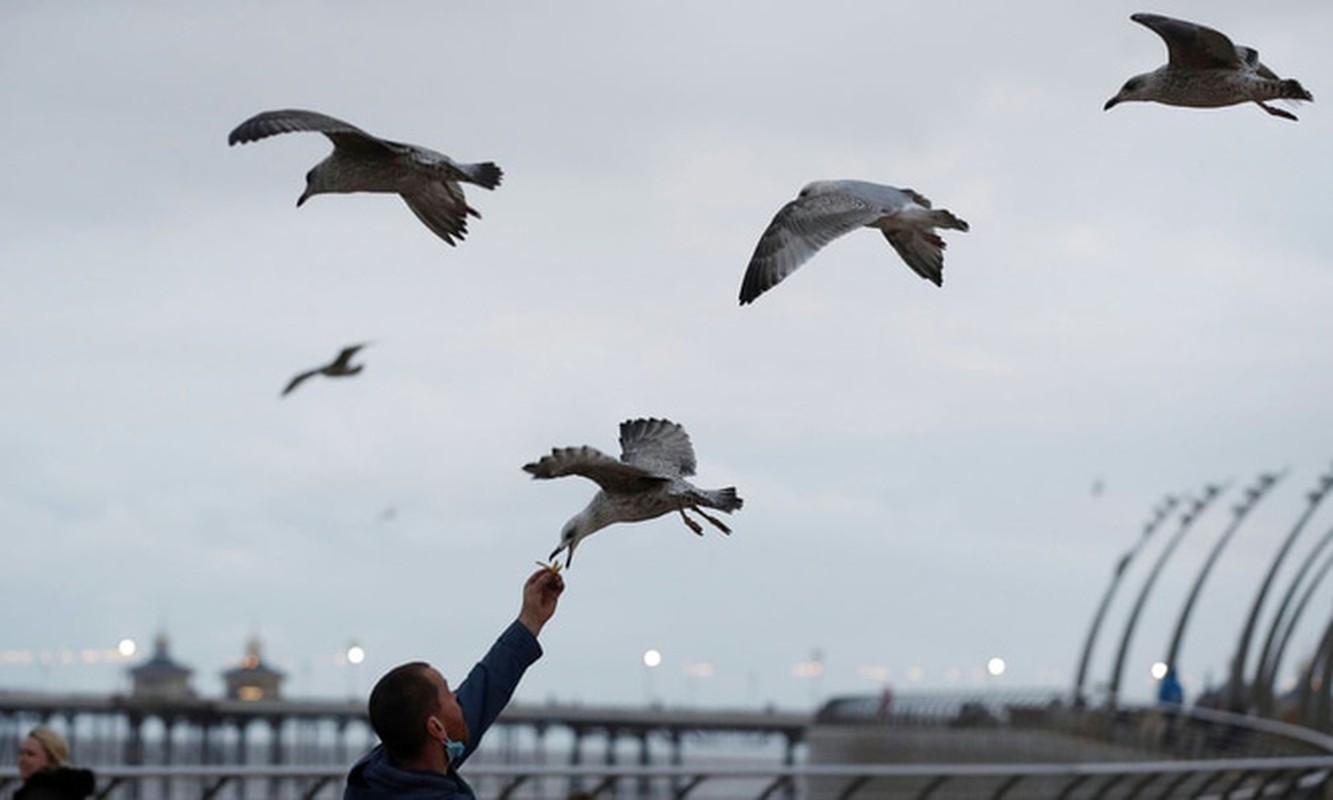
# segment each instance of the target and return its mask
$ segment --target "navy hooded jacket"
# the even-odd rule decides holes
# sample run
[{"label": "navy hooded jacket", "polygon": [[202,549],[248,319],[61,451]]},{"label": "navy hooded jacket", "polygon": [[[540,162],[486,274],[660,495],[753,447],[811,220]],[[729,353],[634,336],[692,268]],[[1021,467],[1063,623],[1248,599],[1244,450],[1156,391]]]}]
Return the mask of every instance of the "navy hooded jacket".
[{"label": "navy hooded jacket", "polygon": [[382,744],[378,745],[356,763],[349,772],[343,800],[387,800],[391,798],[411,798],[415,800],[475,799],[474,791],[456,770],[474,752],[482,737],[509,701],[526,669],[541,656],[542,650],[536,638],[524,625],[515,621],[501,635],[482,659],[456,688],[455,694],[469,730],[469,740],[463,755],[456,763],[450,763],[447,774],[400,768],[392,763]]}]

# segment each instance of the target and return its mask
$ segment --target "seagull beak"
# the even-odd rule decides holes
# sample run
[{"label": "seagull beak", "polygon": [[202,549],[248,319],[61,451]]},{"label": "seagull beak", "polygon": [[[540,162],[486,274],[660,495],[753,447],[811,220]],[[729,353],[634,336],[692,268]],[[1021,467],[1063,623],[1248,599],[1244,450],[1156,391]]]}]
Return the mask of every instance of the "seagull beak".
[{"label": "seagull beak", "polygon": [[1103,108],[1104,111],[1109,110],[1113,107],[1121,102],[1120,96],[1118,95],[1109,99],[1105,104]]},{"label": "seagull beak", "polygon": [[296,205],[299,209],[303,204],[311,195],[310,191],[308,189],[303,192],[297,200]]}]

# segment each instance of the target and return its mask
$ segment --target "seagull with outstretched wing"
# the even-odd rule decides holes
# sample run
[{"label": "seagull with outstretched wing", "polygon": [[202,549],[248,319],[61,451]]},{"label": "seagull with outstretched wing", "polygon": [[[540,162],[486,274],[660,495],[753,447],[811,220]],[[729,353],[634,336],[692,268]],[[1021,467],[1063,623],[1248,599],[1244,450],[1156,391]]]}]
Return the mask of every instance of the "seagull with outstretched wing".
[{"label": "seagull with outstretched wing", "polygon": [[649,520],[675,511],[695,534],[703,535],[703,527],[684,513],[689,509],[727,535],[732,531],[722,521],[703,511],[703,507],[730,513],[741,508],[743,503],[733,486],[718,490],[699,489],[684,478],[695,473],[696,459],[689,436],[679,424],[664,419],[642,418],[623,422],[620,427],[621,458],[617,460],[591,447],[585,446],[553,449],[550,454],[522,467],[535,478],[546,479],[577,475],[593,480],[601,488],[584,509],[568,521],[562,530],[560,543],[549,556],[553,562],[561,552],[566,552],[566,567],[572,562],[572,555],[579,542],[596,531],[615,523]]},{"label": "seagull with outstretched wing", "polygon": [[933,209],[929,200],[914,190],[857,180],[826,180],[813,182],[802,188],[798,196],[780,209],[760,238],[744,276],[739,297],[741,306],[747,304],[780,282],[831,241],[856,229],[865,227],[878,229],[911,269],[923,278],[939,286],[943,280],[943,251],[946,244],[934,229],[947,228],[968,231],[969,225],[947,210]]},{"label": "seagull with outstretched wing", "polygon": [[298,374],[291,379],[281,394],[285,397],[308,379],[316,375],[324,375],[330,377],[346,377],[355,375],[361,372],[365,365],[359,364],[354,365],[350,363],[352,358],[364,347],[370,343],[362,343],[344,347],[334,360],[327,364]]},{"label": "seagull with outstretched wing", "polygon": [[263,112],[241,123],[228,136],[229,145],[251,142],[282,133],[307,131],[323,133],[334,145],[333,152],[307,173],[305,190],[297,200],[298,207],[315,194],[366,192],[399,194],[422,223],[448,244],[454,245],[466,235],[466,216],[481,217],[477,211],[467,204],[461,183],[470,183],[492,190],[501,182],[502,170],[493,163],[458,163],[445,155],[422,147],[381,139],[336,118],[313,111],[290,109]]},{"label": "seagull with outstretched wing", "polygon": [[1265,104],[1272,100],[1312,101],[1313,97],[1297,80],[1281,78],[1259,61],[1255,48],[1235,45],[1224,33],[1202,25],[1156,14],[1136,13],[1129,18],[1157,33],[1164,41],[1168,50],[1168,63],[1151,72],[1134,76],[1103,106],[1106,111],[1122,102],[1133,101],[1155,102],[1175,106],[1210,108],[1254,102],[1269,114],[1296,121],[1294,113]]}]

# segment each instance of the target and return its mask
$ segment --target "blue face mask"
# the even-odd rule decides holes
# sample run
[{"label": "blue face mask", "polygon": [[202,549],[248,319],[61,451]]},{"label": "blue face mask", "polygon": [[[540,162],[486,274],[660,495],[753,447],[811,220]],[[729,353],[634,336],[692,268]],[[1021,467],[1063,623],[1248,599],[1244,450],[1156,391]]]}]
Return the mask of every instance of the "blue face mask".
[{"label": "blue face mask", "polygon": [[466,742],[456,741],[448,737],[447,730],[441,720],[436,719],[439,723],[444,736],[442,744],[449,764],[456,764],[462,757],[466,749]]},{"label": "blue face mask", "polygon": [[446,738],[443,743],[447,759],[450,764],[456,764],[462,757],[465,751],[466,747],[465,743]]}]

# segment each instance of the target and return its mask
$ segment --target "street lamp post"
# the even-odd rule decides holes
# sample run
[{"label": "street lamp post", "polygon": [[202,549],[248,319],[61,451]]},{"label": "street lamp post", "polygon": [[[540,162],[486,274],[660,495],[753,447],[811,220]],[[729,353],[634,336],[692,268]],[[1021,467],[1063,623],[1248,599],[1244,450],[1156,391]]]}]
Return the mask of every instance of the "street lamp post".
[{"label": "street lamp post", "polygon": [[1167,517],[1179,502],[1178,498],[1168,494],[1154,509],[1152,515],[1144,525],[1140,536],[1133,546],[1120,558],[1113,572],[1112,578],[1100,602],[1086,636],[1075,681],[1073,696],[1075,704],[1081,704],[1085,702],[1084,692],[1091,655],[1096,638],[1112,599],[1130,563],[1141,548]]},{"label": "street lamp post", "polygon": [[1295,540],[1313,515],[1333,485],[1333,475],[1326,474],[1320,476],[1315,488],[1307,494],[1307,506],[1279,548],[1257,593],[1242,631],[1232,660],[1228,686],[1228,708],[1236,713],[1245,711],[1245,687],[1244,670],[1250,644],[1261,608],[1278,570]]},{"label": "street lamp post", "polygon": [[349,698],[356,699],[359,695],[359,690],[357,678],[357,672],[360,664],[364,662],[366,654],[364,649],[356,640],[352,640],[346,650],[344,655],[348,669],[347,673],[348,679],[348,690]]},{"label": "street lamp post", "polygon": [[1190,505],[1181,517],[1176,531],[1163,549],[1145,581],[1127,622],[1121,640],[1108,689],[1108,705],[1113,708],[1117,705],[1118,695],[1126,657],[1133,632],[1153,586],[1164,565],[1185,535],[1202,513],[1223,490],[1224,486],[1210,484],[1205,487],[1201,497],[1190,501]]},{"label": "street lamp post", "polygon": [[700,683],[714,675],[716,670],[711,662],[695,662],[683,665],[682,670],[687,682],[690,705],[697,706],[699,701]]},{"label": "street lamp post", "polygon": [[1287,473],[1284,469],[1281,473],[1262,473],[1253,485],[1245,490],[1241,500],[1232,507],[1232,521],[1214,545],[1195,580],[1179,617],[1164,663],[1169,668],[1173,666],[1180,675],[1178,659],[1183,636],[1199,594],[1215,563],[1242,523],[1261,498]]},{"label": "street lamp post", "polygon": [[653,674],[662,661],[662,654],[657,649],[647,649],[642,656],[644,668],[644,682],[645,704],[650,707],[655,703],[654,695]]},{"label": "street lamp post", "polygon": [[809,661],[796,663],[792,668],[792,673],[795,677],[809,679],[810,701],[813,708],[817,708],[820,694],[820,680],[825,670],[824,656],[821,650],[817,648],[812,650]]}]

